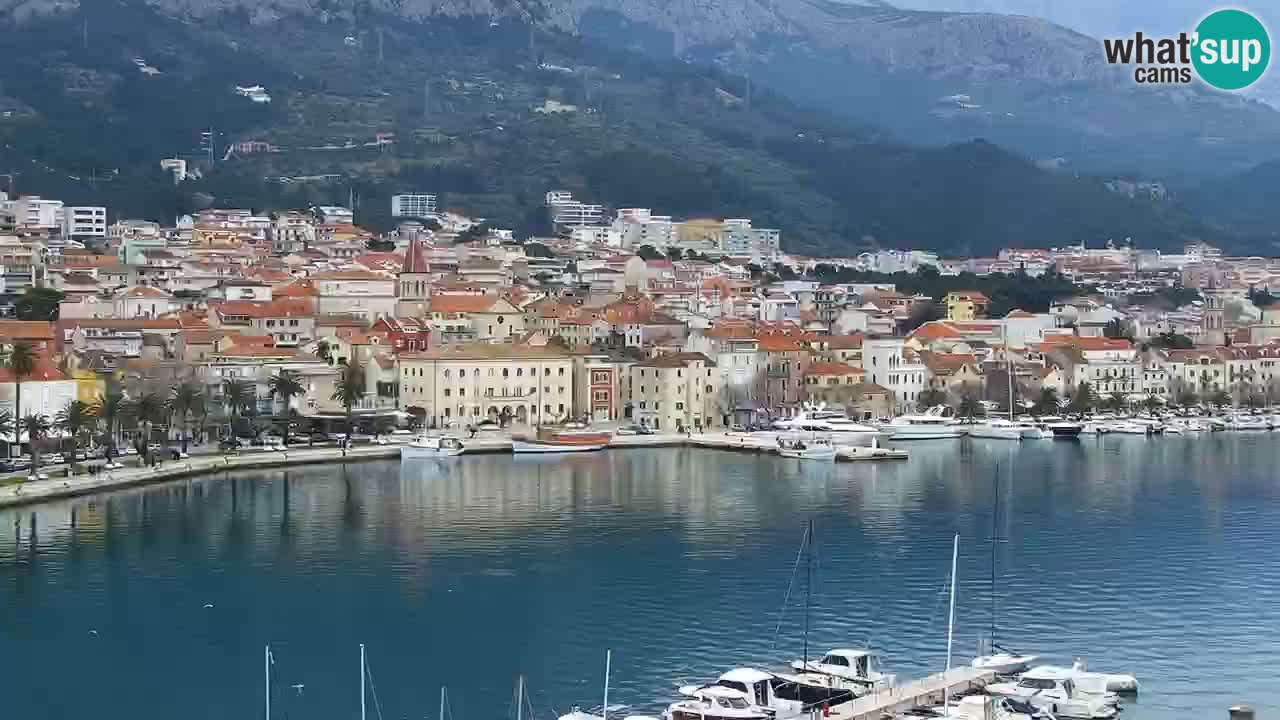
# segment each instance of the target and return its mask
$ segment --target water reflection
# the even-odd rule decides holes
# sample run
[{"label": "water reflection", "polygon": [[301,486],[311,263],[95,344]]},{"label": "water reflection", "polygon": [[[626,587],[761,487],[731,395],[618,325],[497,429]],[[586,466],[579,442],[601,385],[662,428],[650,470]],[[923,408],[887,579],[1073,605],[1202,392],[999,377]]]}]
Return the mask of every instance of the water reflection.
[{"label": "water reflection", "polygon": [[[900,674],[922,674],[944,663],[945,591],[951,534],[962,534],[957,646],[966,658],[991,623],[990,554],[994,477],[1001,477],[999,623],[1004,641],[1063,660],[1086,654],[1094,666],[1142,673],[1145,692],[1131,719],[1213,717],[1238,700],[1275,709],[1279,691],[1267,680],[1280,646],[1276,591],[1280,562],[1270,550],[1280,533],[1273,469],[1280,454],[1277,438],[1217,435],[1199,438],[1097,438],[1079,442],[914,444],[909,463],[821,465],[754,455],[675,449],[533,459],[487,456],[414,463],[377,463],[212,477],[0,512],[0,600],[8,616],[6,648],[28,661],[8,667],[14,712],[64,717],[101,711],[100,698],[111,697],[111,716],[220,718],[249,715],[261,706],[254,661],[269,640],[308,694],[287,700],[294,712],[337,717],[356,706],[347,656],[359,641],[369,644],[385,706],[405,717],[429,716],[439,684],[449,684],[458,716],[502,717],[513,674],[527,672],[540,714],[595,697],[602,648],[614,648],[616,696],[644,711],[655,711],[681,679],[704,679],[743,661],[777,664],[800,652],[799,606],[780,611],[804,525],[813,517],[818,530],[810,648],[874,642]],[[65,677],[86,678],[86,693],[64,693]]]}]

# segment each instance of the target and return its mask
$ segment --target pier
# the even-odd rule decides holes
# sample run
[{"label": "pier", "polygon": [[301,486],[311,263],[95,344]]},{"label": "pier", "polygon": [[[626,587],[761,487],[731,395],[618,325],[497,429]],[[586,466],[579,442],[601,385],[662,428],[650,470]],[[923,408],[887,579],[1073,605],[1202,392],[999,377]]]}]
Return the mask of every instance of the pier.
[{"label": "pier", "polygon": [[969,667],[961,667],[909,682],[903,685],[872,693],[831,709],[829,717],[835,720],[880,720],[886,716],[918,706],[934,706],[943,704],[946,694],[982,688],[996,678],[994,671]]}]

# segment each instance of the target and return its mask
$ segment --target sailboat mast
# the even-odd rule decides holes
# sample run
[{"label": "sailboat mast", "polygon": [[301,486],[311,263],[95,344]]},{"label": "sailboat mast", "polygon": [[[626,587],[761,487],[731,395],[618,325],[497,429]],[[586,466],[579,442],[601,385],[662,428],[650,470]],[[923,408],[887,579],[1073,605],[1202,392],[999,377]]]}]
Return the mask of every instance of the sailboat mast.
[{"label": "sailboat mast", "polygon": [[1005,322],[1002,326],[1006,365],[1006,372],[1008,388],[1009,419],[1012,423],[1014,416],[1013,375],[1012,359],[1008,344],[1008,337],[1007,318]]},{"label": "sailboat mast", "polygon": [[438,720],[444,720],[445,716],[446,702],[446,688],[442,685],[440,695],[440,703]]},{"label": "sailboat mast", "polygon": [[271,697],[270,676],[271,654],[268,644],[264,649],[264,665],[265,709],[265,720],[270,720],[271,714]]},{"label": "sailboat mast", "polygon": [[808,669],[808,648],[811,596],[812,553],[813,545],[813,520],[810,519],[806,534],[806,586],[805,601],[802,667]]},{"label": "sailboat mast", "polygon": [[360,651],[360,714],[361,720],[366,720],[366,681],[365,674],[366,670],[365,655],[365,646],[363,643],[359,645]]},{"label": "sailboat mast", "polygon": [[[958,550],[959,534],[954,535],[953,548],[953,553],[951,573],[950,601],[947,640],[947,654],[945,668],[948,673],[951,668],[955,606],[956,594]],[[944,692],[944,708],[949,708],[949,687]]]},{"label": "sailboat mast", "polygon": [[999,510],[1000,506],[999,491],[999,468],[997,464],[995,475],[993,479],[993,520],[991,540],[991,569],[990,602],[991,606],[990,617],[990,642],[992,647],[989,653],[994,654],[996,639],[996,602],[997,554],[999,523]]},{"label": "sailboat mast", "polygon": [[604,694],[602,708],[602,720],[607,720],[608,710],[608,699],[611,664],[611,650],[607,650],[606,655],[606,666],[604,690]]},{"label": "sailboat mast", "polygon": [[524,685],[524,675],[519,675],[517,682],[517,695],[516,699],[517,705],[517,709],[516,720],[523,720]]}]

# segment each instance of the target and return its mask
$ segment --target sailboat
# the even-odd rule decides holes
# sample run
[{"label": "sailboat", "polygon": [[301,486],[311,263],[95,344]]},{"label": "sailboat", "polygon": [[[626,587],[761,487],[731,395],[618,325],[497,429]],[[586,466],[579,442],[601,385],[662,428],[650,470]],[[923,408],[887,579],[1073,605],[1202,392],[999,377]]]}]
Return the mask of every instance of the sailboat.
[{"label": "sailboat", "polygon": [[976,668],[991,670],[1002,675],[1013,674],[1027,670],[1039,657],[1032,655],[1023,655],[1005,650],[996,643],[997,561],[997,554],[999,526],[999,473],[998,468],[993,481],[993,516],[991,546],[991,610],[989,638],[986,653],[973,659],[971,665]]}]

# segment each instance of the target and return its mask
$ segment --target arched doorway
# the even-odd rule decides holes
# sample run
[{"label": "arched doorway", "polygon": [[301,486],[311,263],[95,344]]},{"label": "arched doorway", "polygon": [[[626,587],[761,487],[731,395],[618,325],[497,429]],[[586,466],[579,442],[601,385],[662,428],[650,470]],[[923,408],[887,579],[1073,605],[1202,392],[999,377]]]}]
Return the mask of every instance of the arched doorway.
[{"label": "arched doorway", "polygon": [[528,411],[526,406],[521,405],[517,407],[515,417],[516,423],[523,425],[528,423]]}]

